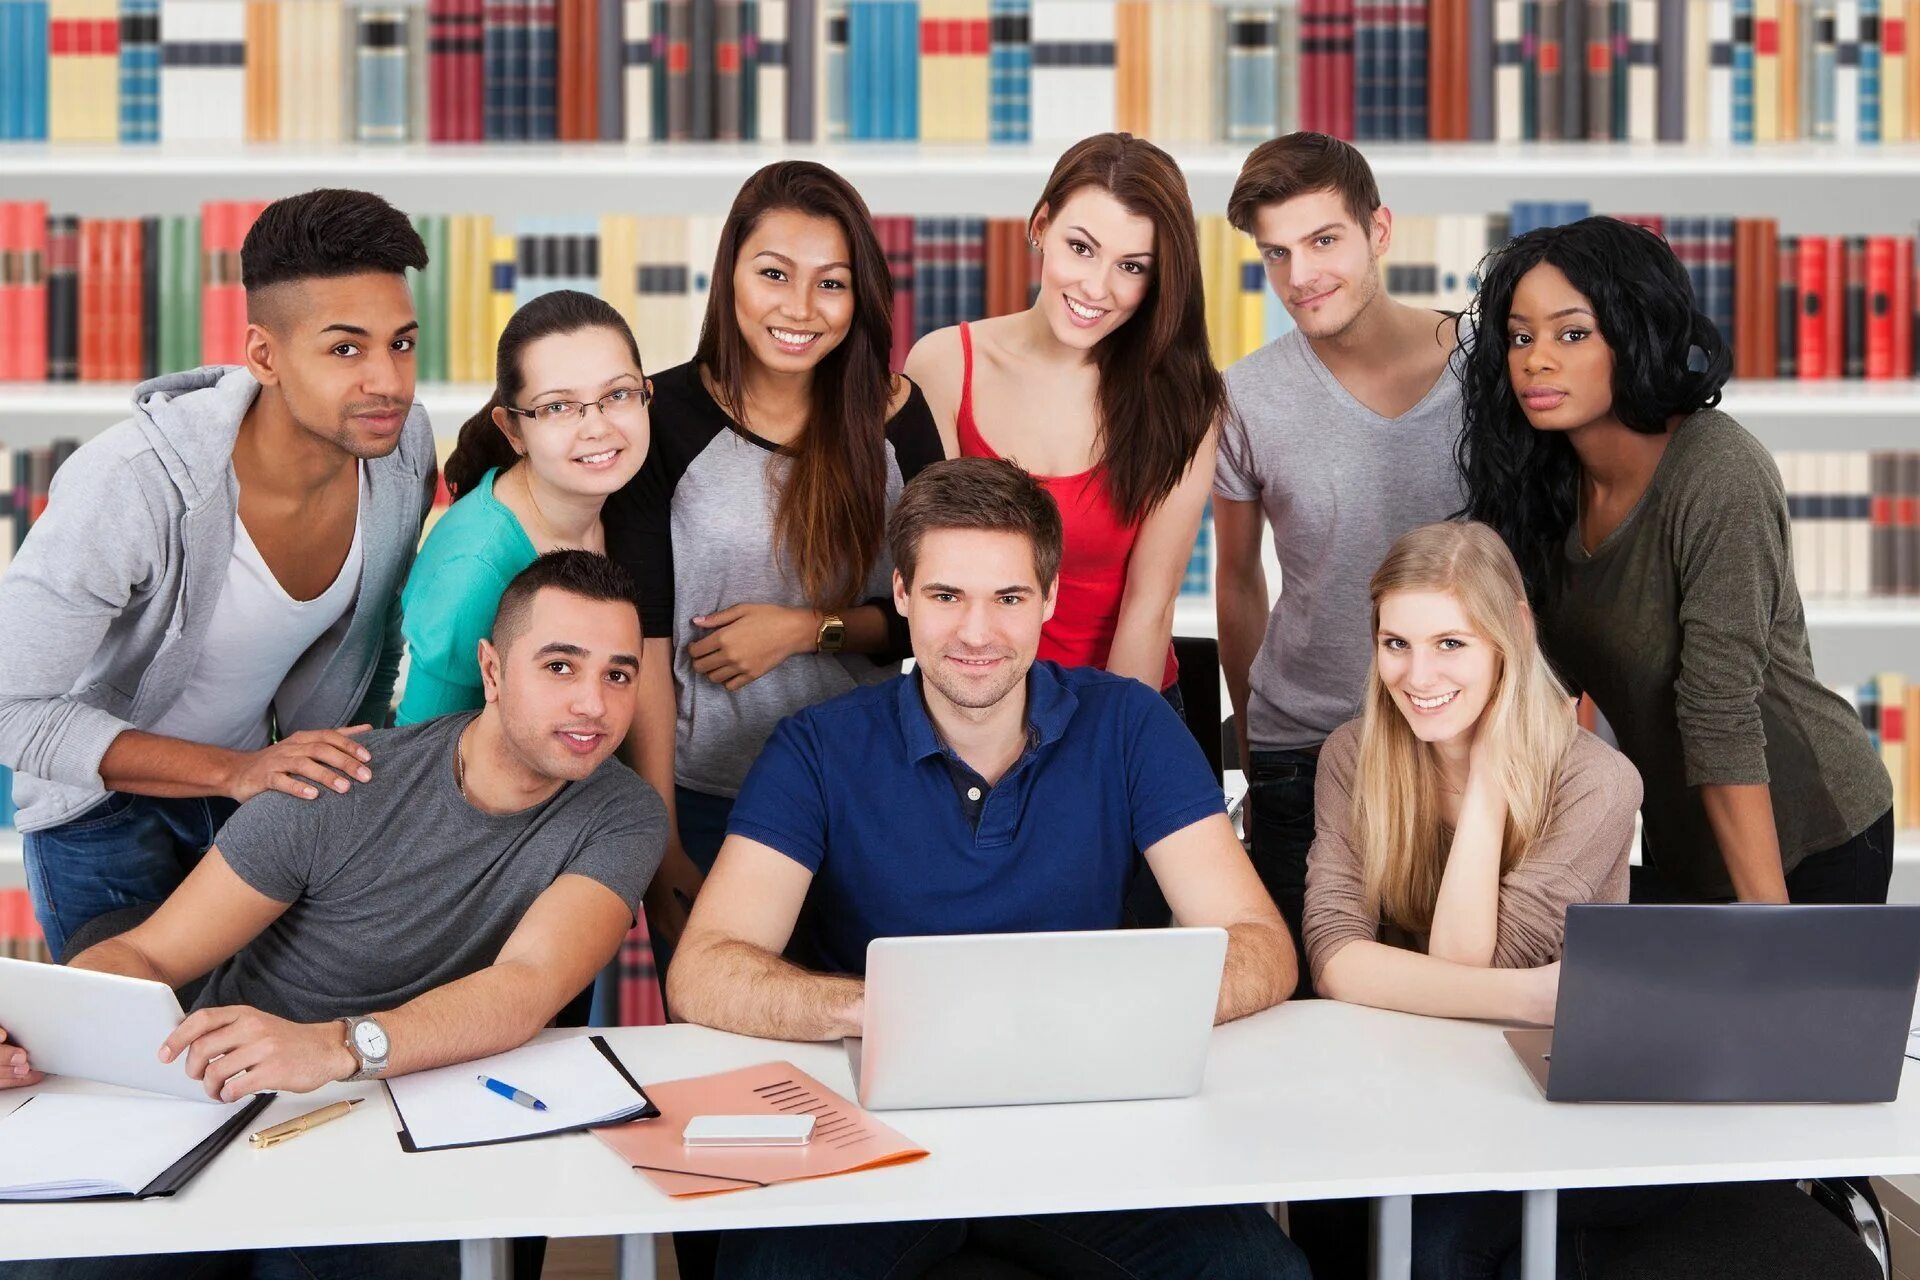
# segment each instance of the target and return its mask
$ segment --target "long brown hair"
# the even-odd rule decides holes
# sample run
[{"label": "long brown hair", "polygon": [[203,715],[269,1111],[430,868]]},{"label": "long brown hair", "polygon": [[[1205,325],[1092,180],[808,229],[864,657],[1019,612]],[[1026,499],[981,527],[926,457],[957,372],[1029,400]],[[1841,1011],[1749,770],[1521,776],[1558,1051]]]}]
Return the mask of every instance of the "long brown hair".
[{"label": "long brown hair", "polygon": [[828,219],[838,224],[850,248],[854,310],[850,332],[813,370],[809,415],[801,433],[785,451],[791,462],[775,510],[775,534],[809,599],[818,609],[840,608],[855,603],[883,543],[886,514],[885,416],[891,397],[892,296],[890,271],[866,204],[844,177],[810,160],[768,164],[750,177],[738,192],[720,233],[707,308],[695,358],[708,371],[730,414],[741,419],[750,350],[738,327],[733,274],[742,247],[764,215],[783,209]]},{"label": "long brown hair", "polygon": [[[1479,522],[1457,521],[1419,526],[1396,541],[1371,579],[1372,635],[1378,637],[1381,600],[1397,592],[1445,592],[1457,601],[1475,632],[1494,648],[1499,658],[1495,686],[1481,714],[1477,731],[1495,734],[1504,770],[1498,780],[1508,808],[1500,862],[1502,877],[1522,861],[1547,826],[1563,761],[1578,732],[1573,705],[1538,646],[1520,569],[1495,530]],[[1351,812],[1355,841],[1362,855],[1365,900],[1386,920],[1414,932],[1429,932],[1451,837],[1442,818],[1439,763],[1434,749],[1417,738],[1379,675],[1377,640],[1368,678]]]},{"label": "long brown hair", "polygon": [[1193,208],[1185,180],[1176,162],[1156,145],[1126,133],[1102,133],[1077,142],[1060,157],[1029,220],[1030,229],[1043,210],[1056,220],[1069,197],[1083,188],[1099,188],[1115,198],[1129,213],[1149,219],[1154,225],[1154,264],[1141,310],[1097,345],[1093,353],[1098,371],[1099,459],[1109,496],[1126,523],[1138,523],[1178,485],[1226,403],[1225,385],[1210,356],[1202,275]]},{"label": "long brown hair", "polygon": [[573,290],[555,290],[531,299],[510,317],[496,345],[495,388],[487,403],[460,427],[454,449],[442,469],[451,496],[457,499],[475,487],[490,468],[504,473],[520,460],[520,456],[494,418],[495,409],[517,403],[526,387],[522,358],[527,347],[546,337],[572,334],[595,328],[611,329],[625,340],[636,370],[645,373],[637,343],[625,319],[610,304],[593,295]]}]

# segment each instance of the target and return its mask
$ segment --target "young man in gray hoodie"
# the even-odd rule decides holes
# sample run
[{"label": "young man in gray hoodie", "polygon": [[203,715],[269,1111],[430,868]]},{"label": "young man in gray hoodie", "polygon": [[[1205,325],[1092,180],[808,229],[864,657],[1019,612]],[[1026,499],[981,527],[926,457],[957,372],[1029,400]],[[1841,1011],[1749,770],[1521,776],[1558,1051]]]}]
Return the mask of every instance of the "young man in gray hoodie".
[{"label": "young man in gray hoodie", "polygon": [[0,760],[14,769],[29,891],[51,950],[64,959],[74,930],[108,912],[162,901],[178,886],[238,804],[270,788],[307,800],[369,780],[377,764],[355,738],[364,727],[385,724],[400,657],[399,598],[436,485],[432,429],[414,399],[416,314],[404,270],[426,266],[426,248],[403,214],[371,193],[320,189],[270,204],[247,235],[240,256],[248,310],[244,367],[208,367],[153,379],[135,389],[135,415],[84,444],[59,470],[46,508],[0,583]]}]

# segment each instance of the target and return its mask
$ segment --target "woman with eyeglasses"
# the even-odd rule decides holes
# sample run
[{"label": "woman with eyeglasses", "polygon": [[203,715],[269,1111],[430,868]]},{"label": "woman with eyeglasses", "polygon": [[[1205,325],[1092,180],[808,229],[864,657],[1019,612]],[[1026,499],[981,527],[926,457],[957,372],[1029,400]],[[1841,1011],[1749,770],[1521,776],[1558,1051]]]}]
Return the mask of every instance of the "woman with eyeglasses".
[{"label": "woman with eyeglasses", "polygon": [[635,475],[649,451],[649,387],[632,331],[614,307],[588,294],[564,289],[532,299],[511,317],[497,345],[495,392],[486,405],[463,425],[443,475],[456,501],[430,529],[401,596],[409,669],[396,723],[403,725],[482,706],[484,700],[477,654],[507,583],[542,553],[571,547],[605,553],[602,504]]},{"label": "woman with eyeglasses", "polygon": [[668,799],[675,823],[668,858],[681,848],[703,872],[713,865],[738,788],[774,726],[794,711],[893,675],[905,648],[904,629],[891,605],[891,568],[884,551],[885,520],[906,479],[942,456],[938,430],[918,388],[890,371],[892,280],[865,202],[844,178],[815,162],[787,161],[767,165],[744,183],[721,229],[706,312],[695,359],[656,376],[655,446],[639,476],[607,505],[608,552],[628,566],[641,586],[644,634],[640,711],[627,758]]}]

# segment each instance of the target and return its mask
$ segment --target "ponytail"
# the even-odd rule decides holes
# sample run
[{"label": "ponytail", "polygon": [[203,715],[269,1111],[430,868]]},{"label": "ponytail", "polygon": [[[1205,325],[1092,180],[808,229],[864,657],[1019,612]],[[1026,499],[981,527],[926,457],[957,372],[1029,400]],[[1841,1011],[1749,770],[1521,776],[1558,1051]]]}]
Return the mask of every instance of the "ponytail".
[{"label": "ponytail", "polygon": [[443,474],[450,496],[457,500],[477,486],[488,470],[497,468],[503,473],[518,461],[519,455],[502,429],[494,422],[493,414],[503,403],[497,391],[479,412],[468,419],[459,430],[455,447],[443,467]]},{"label": "ponytail", "polygon": [[575,290],[556,290],[531,299],[511,316],[498,341],[495,365],[495,390],[484,407],[460,427],[455,448],[442,470],[451,496],[456,500],[472,490],[490,468],[504,471],[516,463],[520,456],[503,430],[494,422],[494,411],[517,401],[525,389],[521,359],[526,347],[542,338],[602,327],[616,331],[627,343],[636,370],[645,371],[637,343],[624,317],[603,299]]}]

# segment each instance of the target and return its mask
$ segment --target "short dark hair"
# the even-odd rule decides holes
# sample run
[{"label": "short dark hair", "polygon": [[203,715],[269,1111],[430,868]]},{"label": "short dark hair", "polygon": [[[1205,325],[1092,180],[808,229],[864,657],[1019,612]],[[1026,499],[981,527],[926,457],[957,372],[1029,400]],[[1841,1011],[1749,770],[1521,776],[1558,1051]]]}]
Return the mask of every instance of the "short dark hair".
[{"label": "short dark hair", "polygon": [[1318,132],[1298,131],[1260,144],[1248,155],[1237,178],[1226,209],[1230,224],[1244,234],[1253,234],[1255,216],[1262,207],[1318,191],[1332,191],[1340,197],[1353,220],[1363,228],[1382,204],[1376,179],[1363,154],[1348,142]]},{"label": "short dark hair", "polygon": [[542,589],[553,588],[592,601],[624,601],[638,609],[636,581],[622,565],[604,555],[579,549],[562,549],[543,554],[514,576],[502,594],[493,620],[490,638],[496,649],[504,651],[525,628],[534,598]]},{"label": "short dark hair", "polygon": [[406,216],[377,194],[352,189],[318,189],[272,202],[260,214],[244,238],[240,254],[242,282],[248,294],[293,281],[318,278],[333,278],[370,272],[403,273],[406,269],[424,270],[429,262],[425,244]]},{"label": "short dark hair", "polygon": [[1056,581],[1063,552],[1063,525],[1057,503],[1044,487],[1017,464],[1001,459],[972,457],[942,461],[924,468],[906,486],[889,519],[888,537],[891,559],[905,582],[912,584],[921,542],[928,532],[945,528],[1020,533],[1030,541],[1040,588],[1046,590]]}]

